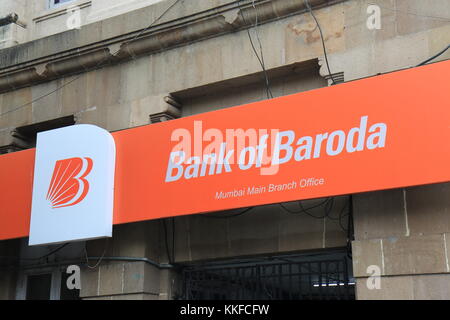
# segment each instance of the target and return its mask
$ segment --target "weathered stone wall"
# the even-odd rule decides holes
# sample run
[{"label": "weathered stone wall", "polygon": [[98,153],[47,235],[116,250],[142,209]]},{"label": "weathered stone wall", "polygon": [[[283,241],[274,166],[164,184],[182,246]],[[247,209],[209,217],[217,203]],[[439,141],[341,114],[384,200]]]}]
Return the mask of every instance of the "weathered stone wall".
[{"label": "weathered stone wall", "polygon": [[[449,256],[450,240],[450,184],[447,183],[363,194],[354,196],[354,204],[355,240],[353,244],[353,254],[354,276],[358,277],[357,284],[358,299],[450,299],[449,281],[450,277]],[[366,285],[369,274],[367,268],[372,265],[379,266],[381,273],[381,288],[370,290]]]},{"label": "weathered stone wall", "polygon": [[[80,29],[67,31],[45,38],[37,25],[53,21],[56,27],[48,32],[61,32],[62,16],[36,23],[27,31],[17,32],[17,42],[23,44],[0,51],[0,113],[8,112],[53,90],[57,92],[0,117],[0,147],[11,143],[10,131],[16,127],[74,114],[78,123],[92,123],[112,131],[149,123],[149,115],[168,109],[164,97],[174,95],[179,98],[184,116],[264,99],[265,95],[260,66],[250,45],[246,29],[251,25],[243,23],[238,7],[229,0],[211,1],[186,1],[171,10],[158,25],[146,31],[142,39],[130,40],[167,8],[167,1],[104,20],[87,24]],[[355,240],[353,244],[354,273],[357,278],[357,295],[359,299],[384,298],[450,298],[448,286],[448,242],[450,230],[448,185],[444,184],[354,195]],[[310,0],[323,31],[331,70],[336,79],[347,81],[414,66],[446,47],[450,42],[450,4],[447,0],[426,2],[419,0],[358,0],[336,1],[329,5],[323,0]],[[347,237],[335,220],[311,218],[305,215],[289,215],[274,204],[255,209],[242,216],[228,219],[212,219],[201,216],[176,217],[175,262],[197,261],[240,256],[346,246]],[[257,29],[262,44],[266,68],[270,74],[283,67],[282,76],[270,79],[274,94],[278,96],[323,87],[330,83],[318,28],[300,1],[289,0],[257,1],[260,25]],[[173,297],[176,273],[141,262],[104,262],[97,269],[83,271],[82,297],[88,299],[164,299]],[[116,226],[108,256],[146,257],[160,263],[167,261],[160,221]],[[382,12],[382,30],[369,30],[366,26],[367,6],[373,3],[380,5]],[[369,265],[379,265],[383,276],[380,290],[369,290],[366,285]],[[92,255],[102,255],[103,242],[99,240],[88,243]],[[231,88],[221,84],[244,81],[249,75],[253,79],[240,88]],[[250,22],[256,19],[252,7],[248,6],[242,10]],[[22,1],[15,1],[18,10],[24,10]],[[446,53],[436,60],[449,59],[450,53]],[[198,95],[199,88],[206,89],[205,94]],[[93,5],[84,9],[85,13],[93,9]],[[95,68],[105,61],[103,68]],[[251,33],[256,40],[255,28]]]},{"label": "weathered stone wall", "polygon": [[[347,234],[345,230],[348,216],[343,216],[339,224],[339,215],[348,202],[348,197],[336,198],[333,208],[326,218],[314,218],[302,213],[295,214],[286,212],[278,205],[272,205],[257,207],[240,216],[229,218],[222,218],[226,215],[233,215],[242,211],[242,209],[207,215],[194,215],[175,218],[175,243],[172,242],[172,222],[166,222],[167,236],[161,220],[115,226],[113,239],[108,241],[102,240],[90,241],[88,247],[89,256],[148,258],[162,265],[169,263],[167,252],[175,258],[174,264],[178,265],[186,263],[264,254],[272,254],[345,247],[347,243]],[[180,292],[178,279],[180,275],[177,269],[158,268],[145,262],[115,261],[103,261],[94,271],[86,267],[83,271],[81,296],[85,299],[169,299]],[[291,211],[300,211],[297,203],[289,203],[284,205]],[[312,200],[305,203],[306,208],[316,205],[324,200]],[[310,212],[318,217],[326,215],[323,210],[314,209]],[[97,261],[94,260],[89,263],[94,266]]]},{"label": "weathered stone wall", "polygon": [[[0,18],[14,12],[17,14],[21,23],[25,24],[24,27],[16,24],[12,24],[4,27],[0,27],[0,48],[4,48],[46,37],[69,30],[68,24],[73,27],[73,22],[79,19],[80,26],[84,26],[91,23],[104,20],[131,11],[141,9],[148,6],[165,0],[75,0],[57,5],[53,7],[49,5],[49,0],[39,0],[35,1],[19,0],[3,0],[0,9]],[[77,8],[76,14],[71,8]]]},{"label": "weathered stone wall", "polygon": [[[152,265],[143,261],[104,261],[94,268],[84,267],[82,271],[82,279],[80,296],[84,299],[105,299],[133,299],[137,300],[148,299],[160,299],[164,292],[160,285],[163,271]],[[111,257],[146,258],[155,261],[159,261],[160,244],[159,239],[160,226],[158,221],[129,224],[114,227],[114,238],[106,240],[104,239],[88,242],[87,251],[90,257]],[[98,260],[90,260],[90,266],[94,267]]]}]

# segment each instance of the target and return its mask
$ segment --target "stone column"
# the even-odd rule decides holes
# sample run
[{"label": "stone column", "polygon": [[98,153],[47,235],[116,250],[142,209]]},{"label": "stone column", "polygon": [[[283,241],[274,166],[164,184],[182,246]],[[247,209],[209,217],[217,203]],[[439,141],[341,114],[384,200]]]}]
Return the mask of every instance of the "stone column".
[{"label": "stone column", "polygon": [[[366,193],[354,196],[354,212],[355,240],[353,244],[353,264],[354,274],[357,280],[357,299],[450,299],[450,271],[448,258],[450,245],[450,183],[440,184],[377,192]],[[380,272],[381,278],[368,277],[378,271]]]},{"label": "stone column", "polygon": [[89,257],[101,257],[104,253],[104,257],[98,266],[93,268],[99,260],[89,260],[90,267],[83,266],[81,276],[81,287],[80,295],[83,300],[121,300],[125,299],[142,300],[151,300],[160,299],[160,275],[162,270],[148,262],[120,260],[114,261],[109,258],[145,258],[159,263],[159,221],[151,221],[114,226],[113,237],[108,240],[102,239],[88,242],[87,249]]}]

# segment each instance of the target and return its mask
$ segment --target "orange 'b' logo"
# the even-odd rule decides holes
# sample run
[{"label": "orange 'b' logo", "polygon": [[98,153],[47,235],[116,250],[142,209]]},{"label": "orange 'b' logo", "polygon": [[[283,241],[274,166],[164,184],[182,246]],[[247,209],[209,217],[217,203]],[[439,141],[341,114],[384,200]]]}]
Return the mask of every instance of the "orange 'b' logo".
[{"label": "orange 'b' logo", "polygon": [[52,177],[46,199],[50,201],[53,208],[57,208],[73,206],[81,202],[86,196],[89,190],[89,183],[86,179],[93,167],[93,162],[91,158],[86,157],[82,158],[77,157],[56,161]]}]

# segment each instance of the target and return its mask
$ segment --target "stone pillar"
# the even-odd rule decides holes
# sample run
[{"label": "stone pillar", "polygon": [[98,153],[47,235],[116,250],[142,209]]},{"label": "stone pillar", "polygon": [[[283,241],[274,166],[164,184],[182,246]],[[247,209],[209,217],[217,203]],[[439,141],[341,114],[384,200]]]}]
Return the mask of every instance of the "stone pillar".
[{"label": "stone pillar", "polygon": [[180,298],[182,294],[182,274],[176,269],[165,269],[160,271],[160,300],[176,300]]},{"label": "stone pillar", "polygon": [[10,47],[16,45],[25,41],[27,32],[26,25],[28,21],[27,10],[26,11],[27,4],[25,0],[3,0],[0,9],[0,17],[2,18],[10,14],[15,14],[19,17],[17,23],[13,23],[2,26],[0,26],[0,49]]},{"label": "stone pillar", "polygon": [[[357,299],[450,299],[450,271],[448,258],[450,245],[450,183],[440,184],[376,192],[367,193],[354,196],[354,211],[355,241],[353,241],[353,269],[357,284]],[[381,276],[377,286],[377,277],[368,277],[379,270]]]},{"label": "stone pillar", "polygon": [[101,257],[104,252],[104,257],[98,266],[94,268],[98,260],[89,260],[90,267],[83,266],[81,276],[81,287],[80,295],[83,300],[122,300],[126,299],[141,300],[151,300],[160,299],[160,279],[162,270],[148,262],[140,261],[126,261],[126,259],[115,261],[110,259],[111,257],[134,258],[146,258],[159,263],[159,221],[150,221],[116,226],[114,227],[113,238],[108,240],[102,239],[88,242],[87,249],[89,257]]}]

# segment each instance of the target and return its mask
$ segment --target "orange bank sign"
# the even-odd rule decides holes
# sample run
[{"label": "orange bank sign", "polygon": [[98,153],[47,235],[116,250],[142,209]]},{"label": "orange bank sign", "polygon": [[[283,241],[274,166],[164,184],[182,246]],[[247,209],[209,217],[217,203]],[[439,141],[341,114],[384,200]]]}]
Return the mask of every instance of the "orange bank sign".
[{"label": "orange bank sign", "polygon": [[[116,146],[116,164],[114,190],[114,224],[275,203],[450,181],[450,91],[448,87],[449,61],[434,64],[302,93],[113,133]],[[34,149],[0,156],[0,239],[28,236],[29,227],[34,157]],[[242,132],[247,139],[238,139]]]}]

